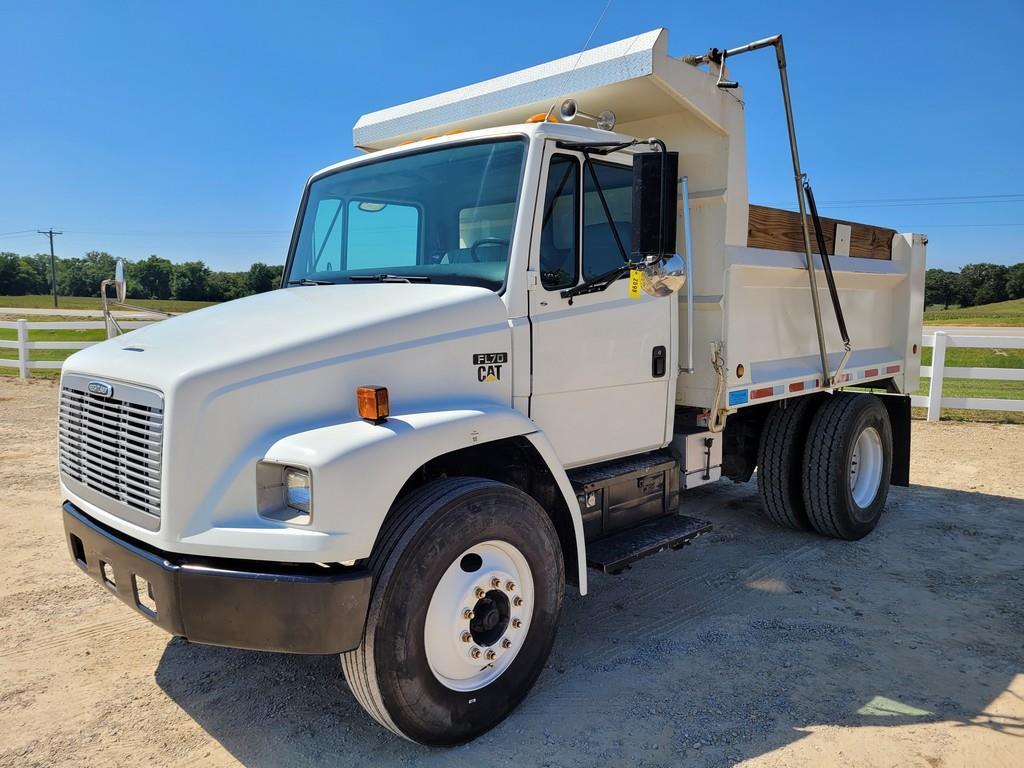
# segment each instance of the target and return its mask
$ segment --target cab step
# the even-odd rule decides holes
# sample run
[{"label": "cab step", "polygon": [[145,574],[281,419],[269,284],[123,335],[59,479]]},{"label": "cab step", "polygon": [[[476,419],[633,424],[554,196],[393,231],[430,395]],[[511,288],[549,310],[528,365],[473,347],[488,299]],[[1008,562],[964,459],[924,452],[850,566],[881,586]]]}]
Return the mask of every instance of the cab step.
[{"label": "cab step", "polygon": [[668,549],[678,549],[697,537],[711,530],[712,526],[708,521],[682,515],[670,515],[586,544],[588,567],[600,570],[607,574],[618,574],[635,561]]}]

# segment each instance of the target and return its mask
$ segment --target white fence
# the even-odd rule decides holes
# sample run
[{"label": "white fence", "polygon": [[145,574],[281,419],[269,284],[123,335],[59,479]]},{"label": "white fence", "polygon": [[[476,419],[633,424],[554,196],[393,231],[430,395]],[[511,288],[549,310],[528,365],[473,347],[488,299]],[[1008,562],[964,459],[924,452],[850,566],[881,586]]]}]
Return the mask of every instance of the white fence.
[{"label": "white fence", "polygon": [[921,346],[933,348],[932,366],[921,366],[921,376],[930,378],[929,395],[913,395],[911,405],[928,408],[927,419],[931,421],[939,421],[942,408],[979,409],[1024,412],[1024,400],[972,397],[943,397],[943,383],[945,378],[953,378],[977,380],[1024,381],[1024,368],[945,367],[946,351],[948,347],[992,349],[1024,349],[1024,337],[1002,336],[980,336],[963,333],[952,334],[938,330],[935,334],[924,333]]},{"label": "white fence", "polygon": [[[943,378],[1008,381],[1024,381],[1024,368],[945,367],[946,348],[1024,349],[1024,336],[1016,337],[1007,336],[989,337],[938,331],[933,334],[925,333],[922,338],[922,347],[933,347],[932,365],[921,367],[921,376],[930,378],[929,394],[912,396],[912,405],[928,408],[928,421],[939,421],[942,408],[976,409],[1024,412],[1024,400],[971,397],[943,397]],[[62,361],[30,360],[30,350],[37,349],[79,350],[99,342],[93,341],[28,341],[29,330],[82,330],[105,329],[104,321],[70,322],[29,322],[23,319],[15,321],[0,321],[0,328],[17,329],[17,340],[0,340],[0,348],[18,349],[17,360],[0,359],[0,367],[18,367],[20,378],[28,378],[32,369],[61,369]],[[118,325],[127,330],[151,324],[145,321],[120,321]]]},{"label": "white fence", "polygon": [[[29,341],[29,331],[42,330],[105,330],[106,326],[104,321],[62,322],[29,322],[23,319],[13,321],[0,321],[0,329],[14,329],[17,333],[16,341],[0,339],[0,349],[15,349],[19,352],[17,359],[0,359],[0,367],[18,368],[20,378],[29,378],[33,369],[60,369],[63,363],[59,360],[31,360],[30,350],[79,350],[97,343],[99,341],[72,341],[68,340],[42,341]],[[144,321],[118,321],[119,326],[125,330],[139,328],[151,323]]]}]

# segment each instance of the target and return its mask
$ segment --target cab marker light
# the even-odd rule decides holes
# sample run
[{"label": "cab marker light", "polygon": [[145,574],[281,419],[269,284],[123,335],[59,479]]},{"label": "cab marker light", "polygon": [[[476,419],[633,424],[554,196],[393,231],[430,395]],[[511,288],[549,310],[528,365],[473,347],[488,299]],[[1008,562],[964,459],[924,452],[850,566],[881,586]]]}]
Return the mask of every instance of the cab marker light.
[{"label": "cab marker light", "polygon": [[361,386],[356,388],[357,402],[357,409],[360,417],[373,424],[379,424],[385,421],[389,415],[389,399],[388,388],[381,386]]}]

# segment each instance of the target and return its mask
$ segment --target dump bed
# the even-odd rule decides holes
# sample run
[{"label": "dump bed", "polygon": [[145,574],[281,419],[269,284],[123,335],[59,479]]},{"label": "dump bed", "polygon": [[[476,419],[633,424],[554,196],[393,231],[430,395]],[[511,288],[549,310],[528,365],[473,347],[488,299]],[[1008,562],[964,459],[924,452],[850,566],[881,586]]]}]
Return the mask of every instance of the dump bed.
[{"label": "dump bed", "polygon": [[[748,205],[743,91],[718,89],[718,71],[705,71],[668,54],[668,31],[660,29],[474,85],[364,115],[353,128],[354,145],[369,152],[428,135],[519,123],[572,97],[590,114],[609,109],[617,113],[616,135],[660,138],[679,155],[679,173],[688,179],[693,261],[692,304],[680,293],[678,361],[687,361],[692,317],[693,371],[678,373],[676,403],[707,409],[737,409],[830,386],[823,374],[798,213]],[[838,387],[890,380],[899,391],[913,391],[918,384],[926,237],[862,224],[825,219],[822,226],[853,348],[835,382]],[[834,374],[844,359],[844,349],[823,274],[817,277],[830,373]],[[686,253],[686,235],[680,206],[677,251]],[[776,93],[758,93],[757,99],[775,99]]]}]

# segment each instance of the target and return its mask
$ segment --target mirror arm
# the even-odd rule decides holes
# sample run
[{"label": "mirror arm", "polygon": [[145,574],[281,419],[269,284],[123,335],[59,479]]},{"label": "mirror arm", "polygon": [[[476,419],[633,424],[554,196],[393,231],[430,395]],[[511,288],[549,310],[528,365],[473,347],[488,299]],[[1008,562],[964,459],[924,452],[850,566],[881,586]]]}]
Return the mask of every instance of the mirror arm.
[{"label": "mirror arm", "polygon": [[687,366],[679,371],[683,373],[694,373],[693,350],[693,330],[694,314],[692,236],[692,229],[689,206],[689,196],[688,177],[684,175],[681,182],[684,232],[687,300]]},{"label": "mirror arm", "polygon": [[623,274],[637,265],[628,262],[609,271],[573,287],[562,290],[559,295],[563,298],[570,299],[577,296],[606,290],[611,284]]}]

